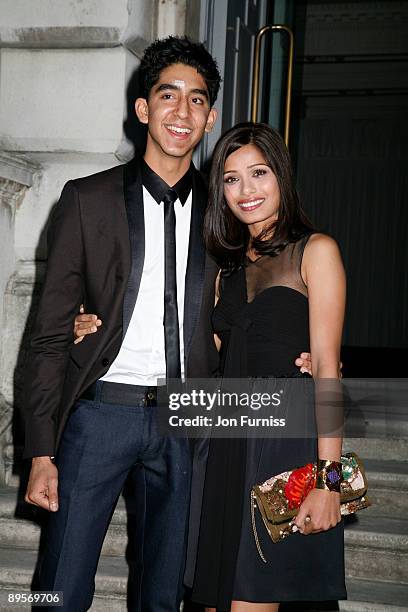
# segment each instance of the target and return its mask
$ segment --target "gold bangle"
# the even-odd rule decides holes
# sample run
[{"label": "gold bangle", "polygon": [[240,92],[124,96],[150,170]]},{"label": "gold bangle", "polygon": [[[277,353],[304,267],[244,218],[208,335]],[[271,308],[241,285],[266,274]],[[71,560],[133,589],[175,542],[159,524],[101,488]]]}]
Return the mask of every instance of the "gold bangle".
[{"label": "gold bangle", "polygon": [[319,459],[317,465],[316,484],[316,488],[323,489],[340,493],[340,485],[343,480],[342,473],[342,463],[338,461],[326,460]]}]

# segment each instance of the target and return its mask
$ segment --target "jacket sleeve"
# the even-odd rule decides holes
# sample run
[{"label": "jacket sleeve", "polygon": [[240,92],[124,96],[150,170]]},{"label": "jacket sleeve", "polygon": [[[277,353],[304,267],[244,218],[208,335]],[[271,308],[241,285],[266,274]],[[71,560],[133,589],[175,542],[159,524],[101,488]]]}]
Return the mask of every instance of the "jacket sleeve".
[{"label": "jacket sleeve", "polygon": [[48,234],[48,259],[46,275],[32,332],[27,361],[24,395],[22,410],[25,429],[25,439],[24,458],[46,455],[54,456],[56,426],[68,359],[73,340],[73,323],[84,295],[84,281],[83,277],[84,259],[81,213],[77,188],[72,182],[68,182],[63,189],[60,199],[52,214]]}]

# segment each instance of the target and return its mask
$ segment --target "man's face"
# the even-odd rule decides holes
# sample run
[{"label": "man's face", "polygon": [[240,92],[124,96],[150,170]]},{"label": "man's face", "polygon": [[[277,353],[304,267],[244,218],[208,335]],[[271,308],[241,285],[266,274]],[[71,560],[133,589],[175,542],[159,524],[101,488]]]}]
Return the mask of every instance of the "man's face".
[{"label": "man's face", "polygon": [[159,80],[152,88],[147,101],[143,98],[137,98],[135,107],[137,115],[140,121],[148,125],[148,132],[147,151],[160,157],[165,156],[181,158],[192,155],[194,149],[201,139],[205,131],[210,131],[216,119],[216,111],[210,107],[208,90],[204,79],[195,68],[180,63],[169,66],[161,72]]}]

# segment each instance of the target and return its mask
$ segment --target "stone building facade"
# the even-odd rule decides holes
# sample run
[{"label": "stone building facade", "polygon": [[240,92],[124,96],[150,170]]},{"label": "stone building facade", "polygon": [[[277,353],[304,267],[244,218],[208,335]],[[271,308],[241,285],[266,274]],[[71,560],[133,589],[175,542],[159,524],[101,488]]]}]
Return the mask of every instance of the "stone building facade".
[{"label": "stone building facade", "polygon": [[126,126],[132,124],[131,107],[127,99],[128,85],[146,45],[156,38],[170,34],[184,34],[187,0],[44,0],[0,0],[0,241],[1,255],[0,278],[0,325],[1,331],[0,368],[0,484],[17,484],[20,425],[18,421],[19,394],[24,378],[24,356],[30,321],[45,265],[46,253],[46,227],[50,212],[67,180],[100,171],[129,159],[133,153],[133,145],[126,134]]}]

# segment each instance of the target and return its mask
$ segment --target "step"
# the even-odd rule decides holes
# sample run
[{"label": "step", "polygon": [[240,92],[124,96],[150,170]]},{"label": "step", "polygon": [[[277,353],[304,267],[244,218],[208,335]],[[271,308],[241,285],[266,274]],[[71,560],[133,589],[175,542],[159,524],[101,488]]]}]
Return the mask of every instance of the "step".
[{"label": "step", "polygon": [[[23,549],[38,549],[40,540],[41,528],[37,523],[22,519],[0,518],[0,538],[1,546],[5,547]],[[119,556],[124,556],[126,551],[127,541],[128,540],[126,526],[119,524],[111,523],[106,534],[102,550],[102,555]]]},{"label": "step", "polygon": [[352,438],[346,437],[343,442],[343,452],[355,451],[361,458],[368,459],[372,459],[377,460],[380,456],[382,461],[395,461],[402,462],[407,461],[408,455],[408,437],[404,438],[394,437],[380,437],[376,438],[372,437],[369,438],[359,437]]},{"label": "step", "polygon": [[[37,549],[40,541],[41,525],[47,518],[47,513],[17,498],[17,490],[5,487],[0,489],[0,541],[2,547],[29,549]],[[105,538],[102,550],[102,555],[115,556],[124,556],[127,544],[127,511],[123,497],[120,497]]]},{"label": "step", "polygon": [[[95,594],[93,602],[89,612],[127,612],[128,610],[126,596],[102,595]],[[13,588],[6,592],[3,586],[0,590],[0,608],[1,612],[29,612],[32,607],[28,604],[19,605],[11,603],[9,604],[5,603],[8,594],[15,593],[17,589]],[[29,590],[19,588],[18,593],[29,593]]]},{"label": "step", "polygon": [[128,610],[126,596],[113,596],[95,595],[94,598],[93,603],[90,609],[90,612],[127,612]]},{"label": "step", "polygon": [[402,612],[402,610],[407,610],[408,594],[408,585],[404,585],[391,582],[353,579],[349,578],[346,581],[348,600],[339,602],[340,612]]},{"label": "step", "polygon": [[[0,517],[20,518],[34,520],[41,522],[46,514],[46,512],[36,507],[25,502],[16,488],[11,487],[0,487]],[[128,513],[132,514],[133,510],[130,504],[125,502],[123,496],[120,496],[111,522],[118,525],[126,525]]]},{"label": "step", "polygon": [[390,604],[385,604],[372,602],[354,601],[347,600],[339,602],[339,608],[340,612],[406,612],[407,608],[406,605],[397,606]]},{"label": "step", "polygon": [[381,580],[388,580],[394,582],[400,582],[408,585],[408,520],[371,516],[369,508],[360,512],[356,520],[351,523],[347,523],[345,531],[345,557],[346,575],[350,578],[357,578],[369,580],[374,576],[381,577]]},{"label": "step", "polygon": [[[31,550],[27,550],[4,548],[0,548],[0,584],[3,591],[9,588],[16,590],[29,588],[37,560],[37,552]],[[111,597],[126,596],[128,573],[128,566],[124,557],[115,557],[101,556],[98,567],[96,578],[96,592],[99,597],[101,595]]]},{"label": "step", "polygon": [[375,412],[371,412],[363,408],[363,412],[354,412],[353,409],[349,412],[345,414],[345,436],[349,437],[360,437],[381,438],[385,437],[400,438],[408,438],[408,421],[406,417],[406,408],[405,405],[400,413],[391,412],[391,407],[386,414],[382,408]]},{"label": "step", "polygon": [[13,487],[0,487],[0,517],[15,517],[16,515],[32,519],[38,516],[38,509],[35,507],[24,502],[17,489]]},{"label": "step", "polygon": [[368,496],[373,505],[370,509],[370,515],[383,516],[391,516],[395,518],[408,518],[408,462],[387,461],[368,459],[364,461],[369,487],[369,491]]}]

